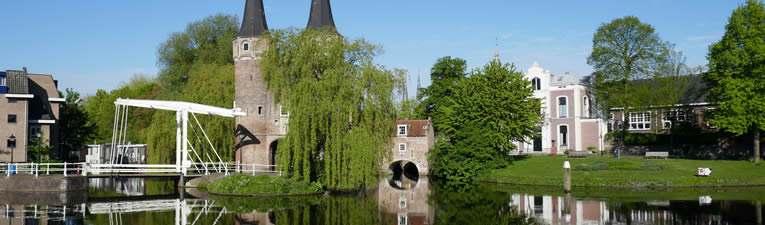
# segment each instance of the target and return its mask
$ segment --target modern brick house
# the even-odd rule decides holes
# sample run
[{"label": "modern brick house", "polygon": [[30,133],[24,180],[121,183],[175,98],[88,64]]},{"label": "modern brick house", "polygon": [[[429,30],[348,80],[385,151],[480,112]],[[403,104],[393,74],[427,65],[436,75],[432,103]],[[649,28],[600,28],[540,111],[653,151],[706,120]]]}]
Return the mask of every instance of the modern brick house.
[{"label": "modern brick house", "polygon": [[[53,149],[53,153],[58,152],[57,138],[58,134],[58,121],[60,104],[65,100],[58,94],[57,83],[50,74],[29,74],[25,68],[21,70],[8,70],[0,73],[0,118],[0,162],[15,162],[28,162],[26,148],[34,138],[44,138]],[[11,136],[15,137],[15,143],[9,140]]]},{"label": "modern brick house", "polygon": [[525,78],[532,81],[532,87],[534,91],[534,97],[542,100],[541,112],[545,118],[539,128],[539,138],[517,143],[519,153],[528,154],[563,154],[566,150],[573,151],[587,151],[589,146],[603,151],[604,144],[603,139],[606,132],[606,121],[601,118],[593,106],[594,99],[590,91],[585,85],[586,81],[567,73],[560,75],[552,75],[549,70],[545,70],[535,62],[524,74]]}]

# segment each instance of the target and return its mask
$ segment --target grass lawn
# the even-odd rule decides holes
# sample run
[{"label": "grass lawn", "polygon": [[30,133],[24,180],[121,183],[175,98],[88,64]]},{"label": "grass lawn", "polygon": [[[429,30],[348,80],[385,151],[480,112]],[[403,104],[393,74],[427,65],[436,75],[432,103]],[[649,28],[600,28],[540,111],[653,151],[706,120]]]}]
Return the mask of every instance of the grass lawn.
[{"label": "grass lawn", "polygon": [[[570,161],[572,168],[572,186],[631,187],[664,187],[705,186],[765,185],[765,166],[758,166],[746,161],[714,160],[660,159],[644,159],[640,157],[628,157],[620,159],[614,159],[609,157],[568,158],[564,156],[526,156],[515,159],[509,167],[488,171],[476,181],[531,185],[562,185],[563,165],[564,161]],[[712,169],[711,177],[695,177],[698,167],[708,167]]]}]

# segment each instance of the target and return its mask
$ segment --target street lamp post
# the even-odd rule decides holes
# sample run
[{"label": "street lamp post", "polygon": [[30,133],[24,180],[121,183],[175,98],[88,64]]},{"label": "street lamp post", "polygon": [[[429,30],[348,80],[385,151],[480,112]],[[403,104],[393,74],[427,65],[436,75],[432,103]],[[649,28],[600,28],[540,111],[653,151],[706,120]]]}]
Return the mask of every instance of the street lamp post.
[{"label": "street lamp post", "polygon": [[11,154],[10,161],[12,164],[13,160],[14,149],[16,145],[16,137],[12,134],[9,138],[8,140],[10,145],[11,150]]}]

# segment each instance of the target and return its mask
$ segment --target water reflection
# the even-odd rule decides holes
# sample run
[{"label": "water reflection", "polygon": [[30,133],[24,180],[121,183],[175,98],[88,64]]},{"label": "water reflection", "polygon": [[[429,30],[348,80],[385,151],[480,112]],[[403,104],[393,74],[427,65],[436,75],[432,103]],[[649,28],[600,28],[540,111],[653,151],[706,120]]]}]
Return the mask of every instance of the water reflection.
[{"label": "water reflection", "polygon": [[0,196],[0,224],[184,224],[205,224],[236,225],[257,224],[298,225],[385,224],[397,225],[442,224],[554,224],[762,224],[761,200],[765,198],[765,188],[645,190],[640,191],[608,189],[575,189],[572,194],[564,195],[559,188],[551,188],[486,184],[466,185],[450,185],[432,181],[425,177],[392,176],[379,181],[379,187],[374,191],[341,196],[264,199],[202,197],[196,198],[178,193],[173,179],[120,179],[109,181],[91,182],[93,188],[87,202],[61,205],[51,205],[19,203],[10,198]]}]

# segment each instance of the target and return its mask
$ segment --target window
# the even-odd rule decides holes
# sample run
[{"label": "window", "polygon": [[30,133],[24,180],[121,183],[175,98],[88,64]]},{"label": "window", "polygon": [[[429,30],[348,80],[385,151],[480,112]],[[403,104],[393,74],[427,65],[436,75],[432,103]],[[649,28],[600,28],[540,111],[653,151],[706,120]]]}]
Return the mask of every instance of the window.
[{"label": "window", "polygon": [[407,148],[405,147],[407,147],[405,143],[400,143],[399,146],[399,151],[402,152],[406,152]]},{"label": "window", "polygon": [[405,192],[401,192],[399,198],[399,208],[406,208],[407,206],[407,201],[406,194]]},{"label": "window", "polygon": [[263,113],[263,106],[258,106],[258,115],[262,115]]},{"label": "window", "polygon": [[0,77],[0,86],[7,86],[6,83],[6,77]]},{"label": "window", "polygon": [[17,99],[13,98],[8,98],[8,103],[10,104],[17,103]]},{"label": "window", "polygon": [[583,117],[588,118],[590,118],[590,105],[589,98],[586,96],[584,96],[583,99]]},{"label": "window", "polygon": [[567,133],[568,130],[566,125],[564,125],[559,127],[559,135],[560,141],[559,139],[560,146],[568,146],[568,137]]},{"label": "window", "polygon": [[407,134],[407,126],[405,125],[398,125],[398,133],[396,133],[400,136],[406,136]]},{"label": "window", "polygon": [[17,121],[17,116],[14,114],[10,114],[9,113],[7,122],[10,123],[16,123]]},{"label": "window", "polygon": [[285,117],[289,115],[289,112],[286,110],[285,110],[283,106],[280,106],[280,115],[283,117]]},{"label": "window", "polygon": [[644,112],[632,113],[633,112],[629,113],[629,129],[632,130],[647,130],[651,128],[651,121],[650,112]]},{"label": "window", "polygon": [[34,139],[38,138],[42,136],[42,130],[40,126],[41,125],[31,125],[29,128],[29,135],[30,139]]},{"label": "window", "polygon": [[559,118],[567,118],[567,97],[558,97],[558,104]]},{"label": "window", "polygon": [[673,110],[671,111],[666,111],[662,117],[663,130],[664,129],[670,129],[672,126],[673,121],[678,122],[691,121],[690,116],[686,111],[680,110]]},{"label": "window", "polygon": [[408,216],[403,214],[399,214],[398,219],[398,224],[401,225],[406,225],[410,224],[408,222]]},{"label": "window", "polygon": [[541,90],[541,79],[536,77],[532,79],[532,89],[535,90]]},{"label": "window", "polygon": [[274,125],[278,125],[279,120],[274,120]]},{"label": "window", "polygon": [[244,51],[248,51],[249,47],[249,44],[245,42],[243,45],[243,49]]}]

